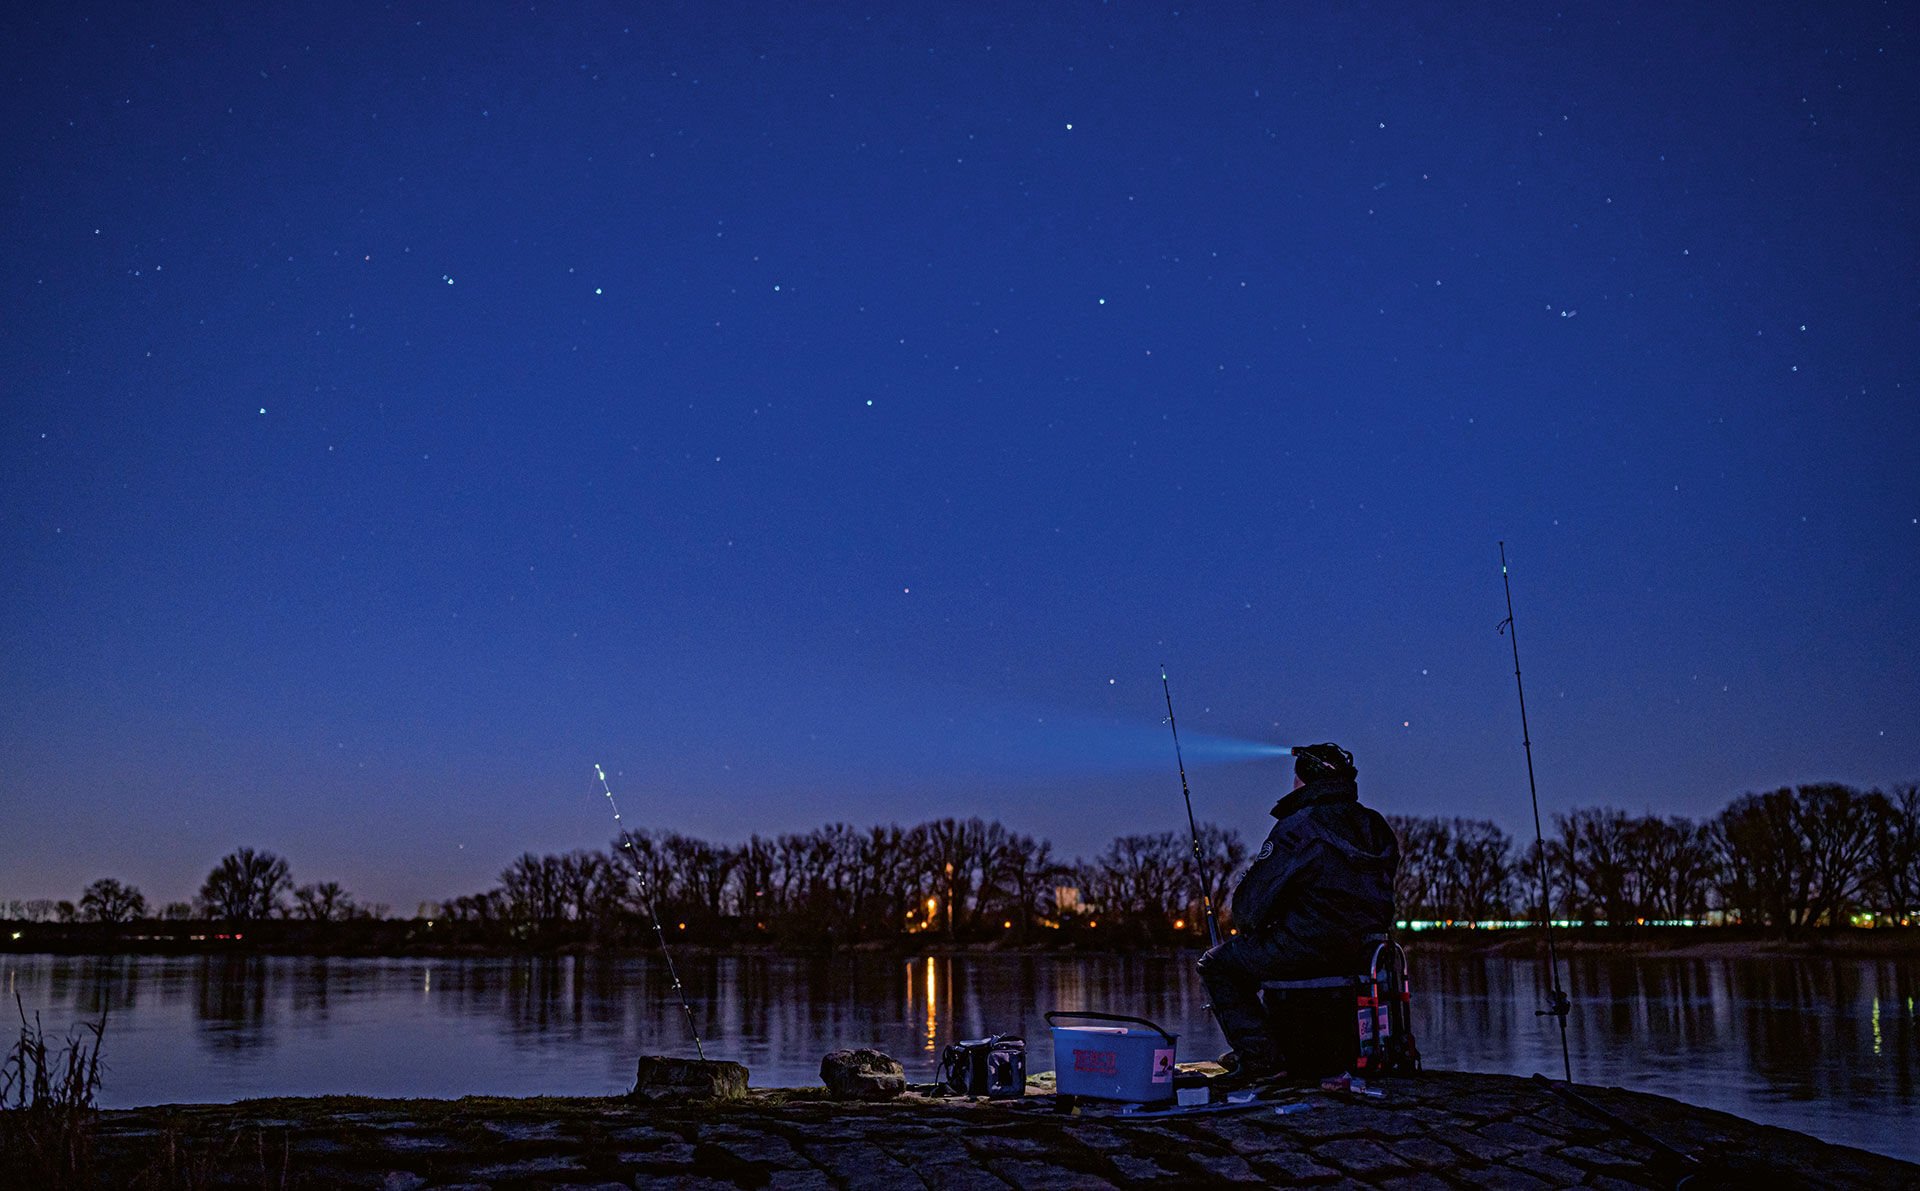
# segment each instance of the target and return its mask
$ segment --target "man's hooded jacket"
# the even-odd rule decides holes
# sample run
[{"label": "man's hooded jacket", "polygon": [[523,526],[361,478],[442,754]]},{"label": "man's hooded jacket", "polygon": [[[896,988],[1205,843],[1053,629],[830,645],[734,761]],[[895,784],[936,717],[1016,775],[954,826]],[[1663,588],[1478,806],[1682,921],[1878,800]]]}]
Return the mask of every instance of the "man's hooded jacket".
[{"label": "man's hooded jacket", "polygon": [[1239,934],[1276,942],[1294,941],[1302,950],[1342,959],[1366,936],[1385,932],[1392,925],[1394,879],[1399,859],[1398,842],[1382,815],[1358,803],[1356,782],[1350,775],[1317,779],[1281,798],[1270,811],[1277,823],[1232,895],[1232,920]]}]

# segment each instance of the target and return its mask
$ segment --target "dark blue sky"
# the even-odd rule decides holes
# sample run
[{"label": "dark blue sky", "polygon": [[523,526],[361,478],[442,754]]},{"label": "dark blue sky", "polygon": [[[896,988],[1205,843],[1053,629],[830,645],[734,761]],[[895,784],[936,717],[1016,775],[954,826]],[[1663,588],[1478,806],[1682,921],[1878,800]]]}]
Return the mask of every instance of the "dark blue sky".
[{"label": "dark blue sky", "polygon": [[1744,790],[1818,778],[1877,784],[1920,777],[1920,541],[1916,31],[1905,6],[1149,5],[746,5],[124,8],[66,3],[6,8],[0,436],[0,896],[70,896],[101,874],[183,898],[222,852],[249,843],[396,907],[483,888],[517,852],[602,844],[612,832],[591,768],[605,763],[631,821],[723,839],[815,826],[981,813],[1089,856],[1116,833],[1184,826],[1157,671],[1170,666],[1200,814],[1257,835],[1285,771],[1273,763],[1209,764],[1202,736],[1347,744],[1378,807],[1525,822],[1525,782],[1495,543],[1509,544],[1543,802],[1707,815]]}]

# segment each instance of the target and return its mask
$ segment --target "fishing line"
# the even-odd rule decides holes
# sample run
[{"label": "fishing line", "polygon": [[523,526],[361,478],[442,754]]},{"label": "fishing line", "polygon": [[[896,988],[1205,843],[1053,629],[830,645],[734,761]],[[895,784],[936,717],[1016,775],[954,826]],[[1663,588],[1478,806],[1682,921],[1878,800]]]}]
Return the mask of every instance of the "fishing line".
[{"label": "fishing line", "polygon": [[1523,739],[1536,839],[1536,853],[1541,891],[1542,925],[1548,957],[1546,989],[1547,1008],[1536,1011],[1536,1016],[1553,1016],[1558,1022],[1566,1083],[1572,1083],[1566,1021],[1570,1008],[1569,995],[1560,987],[1559,968],[1552,930],[1552,906],[1545,849],[1544,845],[1521,675],[1509,574],[1502,540],[1500,546],[1501,570],[1508,614],[1498,627],[1498,631],[1509,638],[1512,649],[1523,732]]},{"label": "fishing line", "polygon": [[655,900],[629,833],[621,821],[621,815],[603,769],[596,762],[595,771],[619,829],[622,847],[627,853],[633,868],[635,882],[639,889],[660,948],[673,990],[678,997],[689,1026],[699,1059],[704,1061],[704,1051],[695,1018],[676,970],[655,905]]}]

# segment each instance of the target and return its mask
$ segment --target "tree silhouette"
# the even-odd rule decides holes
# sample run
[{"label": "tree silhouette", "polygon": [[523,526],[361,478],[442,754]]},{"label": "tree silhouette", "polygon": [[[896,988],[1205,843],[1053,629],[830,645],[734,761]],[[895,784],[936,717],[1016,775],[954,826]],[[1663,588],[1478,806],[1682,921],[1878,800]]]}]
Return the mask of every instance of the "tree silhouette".
[{"label": "tree silhouette", "polygon": [[1513,840],[1492,821],[1453,819],[1445,832],[1450,841],[1446,851],[1441,883],[1451,915],[1470,922],[1503,917],[1507,912],[1515,874]]},{"label": "tree silhouette", "polygon": [[294,914],[308,920],[326,922],[341,921],[353,916],[356,908],[351,897],[336,880],[304,885],[294,891]]},{"label": "tree silhouette", "polygon": [[222,858],[211,871],[200,889],[197,899],[202,912],[211,918],[240,922],[263,920],[282,912],[282,899],[292,886],[288,862],[271,852],[242,847]]},{"label": "tree silhouette", "polygon": [[1632,822],[1628,847],[1632,864],[1638,874],[1639,910],[1645,916],[1664,920],[1697,919],[1705,914],[1718,872],[1711,826],[1681,817],[1661,818],[1650,814]]},{"label": "tree silhouette", "polygon": [[1869,867],[1869,885],[1876,908],[1894,918],[1910,920],[1920,912],[1920,786],[1910,783],[1882,797],[1881,812],[1875,821]]},{"label": "tree silhouette", "polygon": [[79,917],[88,922],[121,923],[145,917],[148,911],[147,900],[137,887],[123,884],[114,878],[101,878],[86,887],[79,904]]},{"label": "tree silhouette", "polygon": [[1442,920],[1457,917],[1452,907],[1446,904],[1445,889],[1452,844],[1451,832],[1447,822],[1439,818],[1396,815],[1387,818],[1398,839],[1400,847],[1400,863],[1395,879],[1395,897],[1396,915],[1403,920]]}]

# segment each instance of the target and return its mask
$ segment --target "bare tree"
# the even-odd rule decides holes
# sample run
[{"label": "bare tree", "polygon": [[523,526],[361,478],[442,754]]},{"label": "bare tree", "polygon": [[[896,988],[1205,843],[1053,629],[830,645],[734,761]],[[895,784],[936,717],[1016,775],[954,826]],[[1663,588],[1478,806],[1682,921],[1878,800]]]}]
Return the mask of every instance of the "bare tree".
[{"label": "bare tree", "polygon": [[199,891],[198,900],[203,912],[211,918],[242,922],[266,919],[282,911],[284,897],[292,885],[288,863],[272,852],[243,847],[223,857],[209,874]]},{"label": "bare tree", "polygon": [[1091,897],[1099,912],[1118,920],[1132,919],[1151,929],[1163,926],[1178,914],[1186,899],[1180,890],[1193,888],[1187,874],[1191,863],[1190,846],[1172,832],[1118,836],[1099,857],[1088,875]]},{"label": "bare tree", "polygon": [[1455,819],[1442,830],[1450,842],[1446,851],[1442,887],[1451,916],[1470,922],[1505,916],[1515,875],[1513,840],[1492,821]]},{"label": "bare tree", "polygon": [[1847,925],[1851,913],[1866,897],[1865,883],[1878,821],[1889,812],[1884,794],[1866,794],[1842,784],[1823,783],[1797,787],[1793,803],[1808,862],[1810,895],[1806,922],[1833,927]]},{"label": "bare tree", "polygon": [[782,913],[778,884],[776,848],[772,842],[754,833],[739,851],[735,887],[738,900],[737,913],[757,930],[766,930],[770,919]]},{"label": "bare tree", "polygon": [[617,881],[616,894],[610,909],[644,918],[657,915],[664,920],[683,896],[679,872],[668,849],[668,837],[655,835],[648,831],[632,831],[612,841],[612,877]]},{"label": "bare tree", "polygon": [[[1200,855],[1204,859],[1206,892],[1217,914],[1224,922],[1226,906],[1236,879],[1247,864],[1248,849],[1238,832],[1205,821],[1197,826]],[[1181,901],[1190,907],[1185,915],[1187,933],[1205,934],[1204,908],[1200,903],[1201,875],[1196,866],[1193,850],[1193,837],[1188,837],[1183,855]]]},{"label": "bare tree", "polygon": [[508,906],[506,896],[501,890],[496,889],[479,894],[459,896],[442,903],[441,910],[446,917],[455,922],[470,922],[482,925],[488,925],[508,918]]},{"label": "bare tree", "polygon": [[859,843],[859,864],[872,877],[869,891],[857,911],[855,930],[857,934],[885,936],[897,933],[905,925],[907,910],[918,908],[928,887],[928,871],[922,847],[922,838],[915,832],[890,825],[870,829]]},{"label": "bare tree", "polygon": [[1633,821],[1629,843],[1632,866],[1637,870],[1641,912],[1647,916],[1664,920],[1698,919],[1704,915],[1718,874],[1711,826],[1681,817],[1661,818],[1649,815]]},{"label": "bare tree", "polygon": [[1432,919],[1442,920],[1456,917],[1452,908],[1445,904],[1445,884],[1452,844],[1451,832],[1446,822],[1438,818],[1394,815],[1387,818],[1400,843],[1400,862],[1395,878],[1395,903],[1397,916],[1404,920]]},{"label": "bare tree", "polygon": [[310,921],[331,922],[344,920],[353,916],[355,909],[353,899],[336,880],[302,885],[294,891],[294,915]]},{"label": "bare tree", "polygon": [[1869,866],[1870,886],[1877,909],[1891,917],[1910,921],[1920,910],[1920,785],[1911,783],[1895,788],[1890,795],[1882,795],[1882,813],[1877,817]]},{"label": "bare tree", "polygon": [[90,884],[83,893],[79,905],[80,917],[88,922],[120,923],[146,917],[148,910],[146,899],[136,886],[124,884],[114,878],[102,878]]},{"label": "bare tree", "polygon": [[548,923],[560,920],[565,913],[559,859],[553,856],[540,856],[529,852],[523,854],[502,871],[499,880],[511,916],[517,920],[530,923]]},{"label": "bare tree", "polygon": [[962,821],[948,818],[920,825],[912,833],[928,867],[928,878],[937,901],[935,911],[949,937],[971,932],[978,923],[982,889],[999,867],[1001,854],[1007,845],[1007,833],[1002,824],[985,822],[977,818]]},{"label": "bare tree", "polygon": [[1000,857],[994,884],[1000,895],[998,908],[1012,924],[1017,942],[1025,943],[1029,938],[1032,922],[1046,914],[1054,884],[1064,868],[1052,858],[1051,844],[1023,834],[1009,833]]},{"label": "bare tree", "polygon": [[1713,823],[1722,901],[1746,923],[1785,928],[1807,923],[1811,908],[1812,867],[1797,822],[1792,789],[1782,788],[1766,794],[1747,794],[1726,807]]},{"label": "bare tree", "polygon": [[672,863],[677,870],[688,902],[696,907],[710,920],[716,920],[722,915],[730,881],[739,863],[739,855],[735,850],[685,836],[674,835],[667,838],[666,848]]},{"label": "bare tree", "polygon": [[601,918],[617,899],[618,884],[609,880],[611,863],[605,854],[586,849],[577,849],[552,859],[559,916],[565,919],[584,922]]},{"label": "bare tree", "polygon": [[1579,808],[1566,815],[1555,815],[1556,837],[1548,845],[1571,880],[1571,900],[1576,914],[1583,918],[1604,920],[1614,925],[1632,922],[1638,914],[1634,896],[1634,874],[1630,866],[1631,821],[1624,812],[1610,808]]}]

